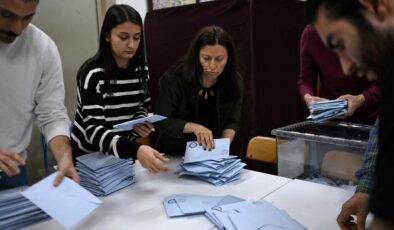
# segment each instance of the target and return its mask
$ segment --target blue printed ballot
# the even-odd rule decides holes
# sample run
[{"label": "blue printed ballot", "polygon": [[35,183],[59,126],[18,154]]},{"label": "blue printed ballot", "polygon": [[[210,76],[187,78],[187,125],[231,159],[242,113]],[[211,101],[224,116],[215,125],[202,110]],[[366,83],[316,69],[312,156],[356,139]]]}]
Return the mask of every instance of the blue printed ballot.
[{"label": "blue printed ballot", "polygon": [[228,196],[209,196],[189,194],[175,194],[169,196],[164,199],[163,204],[165,208],[168,217],[176,217],[192,215],[200,214],[204,214],[207,209],[210,209],[218,205],[228,204],[243,201],[243,199],[237,197],[226,195]]},{"label": "blue printed ballot", "polygon": [[230,141],[228,138],[223,138],[221,139],[215,139],[215,148],[210,151],[206,150],[204,150],[202,146],[199,145],[197,141],[187,142],[187,143],[184,160],[184,163],[189,163],[200,162],[208,160],[220,160],[229,157],[229,153]]},{"label": "blue printed ballot", "polygon": [[164,199],[163,204],[168,217],[176,217],[203,214],[220,230],[255,230],[259,229],[280,230],[305,230],[306,228],[288,215],[285,211],[279,209],[269,202],[263,201],[246,201],[240,198],[232,196],[210,196],[190,194],[176,194],[168,196]]},{"label": "blue printed ballot", "polygon": [[48,215],[26,198],[22,196],[21,192],[28,188],[27,186],[23,186],[15,188],[1,191],[0,192],[0,229],[17,229],[48,219],[49,217]]},{"label": "blue printed ballot", "polygon": [[76,168],[80,176],[81,180],[80,184],[85,188],[97,196],[103,196],[108,195],[132,184],[135,182],[134,167],[134,162],[130,159],[123,159],[117,158],[111,155],[106,155],[99,152],[87,154],[81,156],[77,158]]},{"label": "blue printed ballot", "polygon": [[307,118],[318,122],[334,118],[344,114],[347,112],[347,100],[331,100],[329,101],[315,102],[309,107],[310,113],[310,114]]},{"label": "blue printed ballot", "polygon": [[130,130],[132,130],[134,125],[137,124],[147,122],[153,123],[166,119],[167,117],[159,115],[151,115],[153,116],[149,116],[133,120],[132,120],[122,123],[115,125],[114,126],[115,129]]},{"label": "blue printed ballot", "polygon": [[99,206],[102,202],[88,191],[67,177],[64,177],[60,185],[56,187],[53,186],[53,181],[58,173],[56,172],[35,184],[21,193],[28,199],[43,210],[48,214],[67,228],[71,228]]},{"label": "blue printed ballot", "polygon": [[291,218],[284,210],[277,209],[272,203],[264,201],[242,201],[239,202],[213,207],[205,213],[206,217],[220,229],[223,230],[258,229],[304,230],[307,228]]},{"label": "blue printed ballot", "polygon": [[208,182],[215,185],[221,185],[240,179],[241,173],[243,168],[246,164],[242,163],[241,160],[236,158],[236,156],[231,156],[229,153],[230,142],[228,138],[223,138],[221,139],[215,139],[215,148],[210,151],[203,149],[196,141],[188,142],[187,143],[184,161],[180,164],[182,171],[178,172],[180,176],[192,176]]}]

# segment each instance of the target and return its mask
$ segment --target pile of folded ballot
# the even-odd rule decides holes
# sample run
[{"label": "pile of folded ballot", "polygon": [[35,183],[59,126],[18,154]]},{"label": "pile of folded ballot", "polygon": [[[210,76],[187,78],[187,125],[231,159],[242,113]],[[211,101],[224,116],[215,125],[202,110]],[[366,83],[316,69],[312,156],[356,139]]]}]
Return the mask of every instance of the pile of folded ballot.
[{"label": "pile of folded ballot", "polygon": [[272,204],[266,201],[246,201],[240,198],[232,196],[207,196],[188,194],[177,194],[166,197],[163,202],[168,217],[177,217],[201,214],[204,214],[219,230],[238,230],[261,229],[272,229],[295,230],[305,230],[306,227],[294,220],[283,210],[277,208]]},{"label": "pile of folded ballot", "polygon": [[215,148],[210,151],[204,149],[195,141],[187,142],[186,150],[183,162],[181,164],[181,170],[179,173],[180,176],[192,176],[215,185],[221,185],[240,179],[242,170],[246,164],[242,163],[241,160],[234,156],[229,155],[230,142],[228,138],[223,138],[221,139],[215,139]]},{"label": "pile of folded ballot", "polygon": [[83,155],[77,158],[76,167],[81,179],[80,184],[92,193],[97,196],[105,196],[130,185],[135,182],[134,167],[134,162],[130,159],[123,159],[117,158],[111,155],[106,155],[99,152]]},{"label": "pile of folded ballot", "polygon": [[15,188],[1,191],[0,192],[0,229],[18,229],[31,224],[36,223],[49,218],[49,216],[20,193],[29,187],[24,186]]},{"label": "pile of folded ballot", "polygon": [[309,106],[310,114],[307,118],[317,122],[326,120],[334,118],[342,115],[346,113],[347,111],[347,100],[328,100],[330,101],[325,101],[312,103],[310,107]]}]

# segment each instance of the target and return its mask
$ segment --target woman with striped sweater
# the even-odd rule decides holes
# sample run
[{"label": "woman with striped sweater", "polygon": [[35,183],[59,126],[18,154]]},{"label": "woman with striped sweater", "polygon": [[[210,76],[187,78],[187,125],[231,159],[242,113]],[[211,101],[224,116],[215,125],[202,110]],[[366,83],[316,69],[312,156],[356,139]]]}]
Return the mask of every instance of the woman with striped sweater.
[{"label": "woman with striped sweater", "polygon": [[147,86],[148,74],[144,54],[142,20],[138,12],[130,6],[124,5],[113,5],[107,10],[102,26],[99,43],[99,48],[96,54],[82,65],[77,74],[78,93],[77,98],[77,108],[72,133],[72,142],[74,157],[97,151],[123,158],[131,158],[139,160],[142,166],[153,172],[166,171],[167,167],[164,162],[168,160],[154,149],[148,146],[139,144],[135,142],[136,137],[149,135],[153,128],[153,124],[147,123],[135,125],[133,131],[126,131],[113,128],[115,124],[147,116],[150,102],[150,97]]}]

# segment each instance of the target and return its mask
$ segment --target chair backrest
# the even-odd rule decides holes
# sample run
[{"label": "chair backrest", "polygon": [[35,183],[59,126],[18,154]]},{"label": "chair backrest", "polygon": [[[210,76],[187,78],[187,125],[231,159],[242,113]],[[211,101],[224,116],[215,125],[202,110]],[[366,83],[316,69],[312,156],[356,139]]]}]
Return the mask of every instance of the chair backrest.
[{"label": "chair backrest", "polygon": [[276,139],[268,137],[256,136],[258,137],[254,137],[249,141],[246,155],[248,159],[256,160],[271,163],[277,163],[277,148]]}]

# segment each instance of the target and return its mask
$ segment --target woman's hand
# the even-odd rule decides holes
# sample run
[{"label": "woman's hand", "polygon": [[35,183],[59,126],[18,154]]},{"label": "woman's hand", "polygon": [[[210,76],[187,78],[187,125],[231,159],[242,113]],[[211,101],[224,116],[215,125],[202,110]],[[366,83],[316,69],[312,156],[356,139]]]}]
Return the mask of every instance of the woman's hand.
[{"label": "woman's hand", "polygon": [[204,149],[205,150],[212,150],[215,146],[214,147],[214,143],[215,145],[213,136],[212,131],[203,126],[199,124],[189,122],[187,123],[186,124],[184,130],[185,133],[188,133],[192,132],[196,135],[197,139],[197,141]]},{"label": "woman's hand", "polygon": [[348,95],[343,95],[338,98],[339,99],[343,100],[347,100],[347,112],[343,115],[337,118],[342,119],[352,116],[357,109],[363,106],[365,101],[365,97],[362,94],[358,95],[352,95],[346,94]]},{"label": "woman's hand", "polygon": [[146,145],[142,145],[138,148],[137,153],[137,158],[140,162],[143,167],[154,173],[160,172],[164,172],[168,171],[168,167],[166,163],[167,161],[168,163],[168,158],[164,157],[164,156],[154,149]]},{"label": "woman's hand", "polygon": [[147,122],[143,123],[135,124],[133,127],[134,130],[139,136],[144,137],[148,136],[154,129],[154,128],[153,124],[149,122]]},{"label": "woman's hand", "polygon": [[304,96],[304,100],[308,108],[314,103],[317,102],[328,101],[328,99],[323,98],[315,96],[311,96],[310,94],[305,94]]}]

